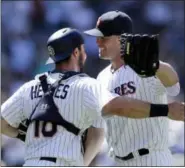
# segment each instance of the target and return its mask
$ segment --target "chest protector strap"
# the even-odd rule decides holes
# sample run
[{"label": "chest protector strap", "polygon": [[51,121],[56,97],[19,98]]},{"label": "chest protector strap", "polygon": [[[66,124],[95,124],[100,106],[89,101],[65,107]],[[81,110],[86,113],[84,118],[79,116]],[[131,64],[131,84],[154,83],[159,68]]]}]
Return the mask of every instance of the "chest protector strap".
[{"label": "chest protector strap", "polygon": [[[46,75],[42,75],[39,79],[41,83],[41,84],[44,94],[43,96],[38,103],[32,113],[30,117],[30,122],[37,121],[41,121],[50,122],[54,124],[63,126],[66,130],[76,135],[79,135],[80,131],[81,130],[74,125],[74,124],[67,121],[63,118],[59,112],[58,108],[55,103],[53,97],[54,92],[60,82],[63,78],[62,78],[49,87],[48,88],[47,77]],[[70,75],[67,76],[70,77]]]}]

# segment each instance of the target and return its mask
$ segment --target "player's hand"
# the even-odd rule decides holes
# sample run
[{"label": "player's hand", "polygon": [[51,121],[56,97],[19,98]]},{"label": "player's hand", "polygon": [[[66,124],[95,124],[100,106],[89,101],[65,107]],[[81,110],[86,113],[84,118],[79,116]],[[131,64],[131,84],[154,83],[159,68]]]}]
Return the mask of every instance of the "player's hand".
[{"label": "player's hand", "polygon": [[159,67],[159,44],[158,35],[138,34],[129,34],[125,33],[121,35],[120,44],[121,42],[121,55],[125,63],[126,64],[130,66],[139,76],[143,77],[147,77],[154,76]]},{"label": "player's hand", "polygon": [[185,117],[185,104],[184,102],[180,102],[174,101],[176,102],[171,103],[168,105],[169,109],[168,116],[170,119],[180,121],[184,121]]}]

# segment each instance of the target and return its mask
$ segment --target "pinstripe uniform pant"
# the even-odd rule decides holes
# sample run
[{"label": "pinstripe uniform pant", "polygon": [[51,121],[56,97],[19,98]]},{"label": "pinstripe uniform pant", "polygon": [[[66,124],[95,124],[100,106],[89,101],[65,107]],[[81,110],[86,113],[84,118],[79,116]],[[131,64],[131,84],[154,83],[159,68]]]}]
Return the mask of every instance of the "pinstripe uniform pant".
[{"label": "pinstripe uniform pant", "polygon": [[40,167],[44,167],[42,166],[46,167],[50,167],[61,166],[65,166],[69,167],[74,166],[83,166],[83,163],[79,163],[67,161],[63,159],[59,158],[61,159],[58,158],[56,161],[56,163],[55,163],[51,161],[44,160],[40,160],[40,158],[32,158],[34,159],[30,159],[26,160],[24,165],[22,166],[27,167],[31,166],[36,167],[36,166]]},{"label": "pinstripe uniform pant", "polygon": [[141,156],[137,156],[134,158],[127,161],[125,161],[115,158],[116,166],[172,166],[173,164],[173,158],[169,150],[165,150],[163,151],[149,151],[151,152],[147,155]]}]

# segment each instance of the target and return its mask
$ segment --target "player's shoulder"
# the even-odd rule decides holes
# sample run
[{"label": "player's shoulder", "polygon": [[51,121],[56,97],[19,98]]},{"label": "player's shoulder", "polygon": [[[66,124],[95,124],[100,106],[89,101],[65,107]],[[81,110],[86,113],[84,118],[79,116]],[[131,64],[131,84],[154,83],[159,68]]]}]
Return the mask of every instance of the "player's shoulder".
[{"label": "player's shoulder", "polygon": [[111,64],[109,64],[109,65],[102,70],[101,70],[97,76],[97,79],[100,79],[106,75],[108,75],[108,73],[111,73]]},{"label": "player's shoulder", "polygon": [[32,80],[26,82],[20,87],[24,90],[27,90],[28,89],[32,86],[36,84],[36,82],[33,78]]},{"label": "player's shoulder", "polygon": [[80,79],[80,83],[81,82],[88,86],[91,85],[93,85],[99,83],[97,80],[98,79],[93,78],[89,76],[84,76],[84,77]]},{"label": "player's shoulder", "polygon": [[39,82],[39,77],[47,73],[41,73],[39,74],[38,74],[32,79],[24,83],[21,87],[24,91],[25,90],[29,89],[33,86],[38,84]]},{"label": "player's shoulder", "polygon": [[82,89],[84,91],[88,91],[97,90],[98,88],[98,91],[101,87],[101,83],[96,79],[89,76],[88,76],[81,78],[78,82],[79,90],[80,88],[82,92]]},{"label": "player's shoulder", "polygon": [[32,81],[28,81],[23,84],[17,88],[14,92],[15,95],[18,95],[22,97],[23,96],[27,93],[28,93],[28,91],[33,84],[34,80],[30,80]]},{"label": "player's shoulder", "polygon": [[141,79],[142,83],[144,81],[152,80],[156,80],[155,76],[153,76],[145,78],[136,73],[129,65],[127,65],[125,66],[126,70],[126,73],[129,74],[128,78],[132,78],[139,82]]},{"label": "player's shoulder", "polygon": [[124,67],[127,71],[127,73],[134,74],[137,76],[139,75],[128,65],[125,65]]}]

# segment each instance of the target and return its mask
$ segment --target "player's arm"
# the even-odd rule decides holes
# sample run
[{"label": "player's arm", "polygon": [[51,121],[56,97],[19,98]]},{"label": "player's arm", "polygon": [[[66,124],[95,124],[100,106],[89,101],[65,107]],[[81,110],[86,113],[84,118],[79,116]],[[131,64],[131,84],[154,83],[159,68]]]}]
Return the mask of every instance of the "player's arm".
[{"label": "player's arm", "polygon": [[1,133],[12,138],[17,138],[24,142],[26,137],[26,133],[28,126],[25,121],[19,124],[18,128],[12,127],[1,115]]},{"label": "player's arm", "polygon": [[8,136],[13,138],[17,137],[18,133],[18,129],[14,127],[12,127],[1,115],[1,133]]},{"label": "player's arm", "polygon": [[19,89],[7,100],[2,104],[1,109],[1,129],[2,133],[6,135],[11,137],[15,137],[21,139],[20,137],[22,137],[22,133],[20,136],[20,131],[22,131],[19,127],[21,122],[26,119],[26,118],[23,111],[24,111],[24,101],[23,97],[24,93],[24,85]]},{"label": "player's arm", "polygon": [[101,128],[90,127],[88,130],[87,134],[87,138],[85,144],[85,150],[86,148],[84,155],[84,166],[89,166],[89,165],[98,153],[99,152],[104,140],[104,130],[105,129]]},{"label": "player's arm", "polygon": [[184,102],[174,102],[164,105],[166,104],[151,104],[147,102],[127,97],[120,96],[116,94],[112,93],[111,93],[106,89],[98,82],[91,81],[91,84],[89,81],[89,87],[87,87],[84,96],[84,103],[86,110],[92,113],[95,111],[100,112],[102,111],[102,115],[104,116],[113,115],[122,116],[131,118],[135,118],[139,119],[140,118],[157,117],[161,116],[171,118],[169,119],[184,121],[184,110],[185,106]]},{"label": "player's arm", "polygon": [[167,93],[171,96],[177,96],[179,94],[180,90],[179,78],[177,73],[171,65],[167,63],[160,61],[160,65],[158,71],[157,69],[156,75],[160,80],[165,87],[166,87]]},{"label": "player's arm", "polygon": [[185,106],[184,102],[174,102],[167,105],[157,104],[150,104],[150,103],[139,100],[126,97],[122,97],[120,96],[111,100],[103,106],[102,111],[103,111],[103,115],[115,115],[127,117],[132,118],[138,118],[159,117],[159,116],[168,117],[173,120],[177,120],[184,121],[184,110]]},{"label": "player's arm", "polygon": [[[102,118],[99,118],[99,119],[95,121],[94,125],[89,128],[88,130],[86,139],[85,144],[84,162],[84,166],[89,166],[90,164],[93,160],[100,150],[102,146],[104,139],[105,135],[104,122]],[[94,127],[95,126],[97,127]],[[101,128],[102,127],[104,128]]]}]

